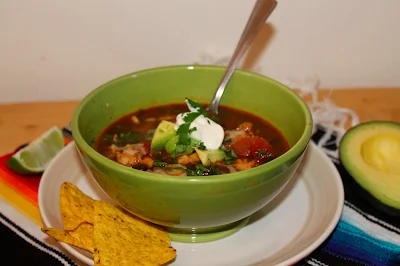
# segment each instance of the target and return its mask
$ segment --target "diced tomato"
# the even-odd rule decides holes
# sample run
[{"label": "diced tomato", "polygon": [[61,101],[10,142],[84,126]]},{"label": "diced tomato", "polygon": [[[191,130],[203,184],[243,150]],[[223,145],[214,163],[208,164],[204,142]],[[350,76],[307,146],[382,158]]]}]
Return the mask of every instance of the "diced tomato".
[{"label": "diced tomato", "polygon": [[251,157],[255,159],[257,163],[265,163],[271,156],[274,156],[273,149],[271,145],[268,141],[261,137],[255,136],[247,137],[241,138],[236,141],[232,144],[232,148],[236,155],[240,157]]},{"label": "diced tomato", "polygon": [[243,137],[245,138],[241,138],[234,142],[231,146],[236,155],[242,157],[247,157],[250,155],[251,151],[251,137]]},{"label": "diced tomato", "polygon": [[145,155],[146,154],[150,154],[151,150],[151,143],[149,141],[145,141],[144,144]]}]

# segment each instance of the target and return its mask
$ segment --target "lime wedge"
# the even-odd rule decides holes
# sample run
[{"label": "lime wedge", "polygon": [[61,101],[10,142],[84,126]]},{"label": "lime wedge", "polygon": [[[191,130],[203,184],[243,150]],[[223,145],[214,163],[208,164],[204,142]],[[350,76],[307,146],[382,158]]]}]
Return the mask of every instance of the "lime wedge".
[{"label": "lime wedge", "polygon": [[61,129],[57,127],[53,127],[46,132],[17,152],[7,161],[7,166],[13,171],[20,174],[27,175],[37,174],[42,173],[50,162],[62,149],[65,146],[64,137]]}]

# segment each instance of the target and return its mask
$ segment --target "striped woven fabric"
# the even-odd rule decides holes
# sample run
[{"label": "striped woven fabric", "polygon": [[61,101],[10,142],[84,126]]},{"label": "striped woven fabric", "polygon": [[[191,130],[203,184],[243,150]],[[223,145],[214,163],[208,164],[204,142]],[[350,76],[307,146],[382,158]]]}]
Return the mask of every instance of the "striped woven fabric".
[{"label": "striped woven fabric", "polygon": [[[317,126],[317,130],[313,136],[313,140],[332,160],[336,166],[341,176],[344,185],[345,193],[345,203],[341,218],[336,228],[330,236],[319,248],[297,265],[386,265],[390,266],[400,265],[400,218],[392,217],[378,211],[360,195],[360,187],[352,178],[340,162],[337,155],[336,136],[335,132],[329,132],[321,126]],[[320,140],[327,137],[330,139],[323,145],[319,144]]]},{"label": "striped woven fabric", "polygon": [[[400,219],[388,216],[376,210],[358,194],[359,188],[341,164],[337,156],[336,135],[319,126],[312,139],[334,162],[341,175],[345,190],[345,204],[341,218],[336,228],[325,242],[306,258],[295,265],[386,265],[390,266],[400,265]],[[59,244],[55,241],[45,237],[39,228],[41,224],[37,201],[37,193],[40,176],[25,178],[19,176],[11,172],[4,166],[11,154],[0,157],[0,247],[3,261],[8,257],[14,262],[9,265],[79,265],[80,263],[60,248]],[[65,130],[67,143],[71,134]],[[325,144],[321,145],[321,139],[329,139]]]}]

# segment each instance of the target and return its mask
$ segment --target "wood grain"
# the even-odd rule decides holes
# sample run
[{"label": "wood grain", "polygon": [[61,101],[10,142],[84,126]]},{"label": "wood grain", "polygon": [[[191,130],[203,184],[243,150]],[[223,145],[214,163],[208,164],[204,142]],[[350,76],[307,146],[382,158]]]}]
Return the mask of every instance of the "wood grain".
[{"label": "wood grain", "polygon": [[[60,127],[64,126],[69,123],[78,101],[64,101],[62,102],[37,102],[29,103],[0,105],[0,154],[4,154],[13,151],[17,146],[33,140],[52,126],[56,125]],[[358,115],[361,122],[376,120],[386,120],[400,122],[400,88],[395,88],[389,89],[384,88],[380,89],[343,89],[330,91],[326,90],[322,90],[318,93],[321,100],[329,94],[331,99],[339,106],[349,108],[355,111]]]}]

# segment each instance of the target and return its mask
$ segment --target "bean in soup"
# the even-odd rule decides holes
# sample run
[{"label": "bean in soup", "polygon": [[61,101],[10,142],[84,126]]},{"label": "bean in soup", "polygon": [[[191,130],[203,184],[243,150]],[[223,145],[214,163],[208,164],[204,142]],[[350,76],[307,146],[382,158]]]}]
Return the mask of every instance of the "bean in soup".
[{"label": "bean in soup", "polygon": [[253,114],[227,106],[220,106],[218,118],[206,112],[203,106],[187,98],[185,104],[174,104],[159,106],[137,111],[121,118],[105,129],[95,142],[94,147],[97,151],[108,158],[128,167],[159,174],[179,176],[200,176],[224,174],[247,170],[266,163],[278,157],[290,149],[289,145],[285,138],[275,127],[265,120]]}]

